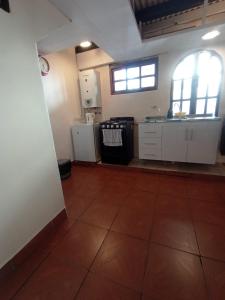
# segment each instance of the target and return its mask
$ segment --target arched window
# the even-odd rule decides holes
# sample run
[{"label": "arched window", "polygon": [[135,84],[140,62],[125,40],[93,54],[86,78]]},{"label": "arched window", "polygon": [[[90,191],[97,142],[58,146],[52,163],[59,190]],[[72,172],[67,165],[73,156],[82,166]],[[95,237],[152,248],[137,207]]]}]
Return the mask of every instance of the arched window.
[{"label": "arched window", "polygon": [[220,57],[214,51],[198,51],[184,58],[177,66],[173,75],[171,97],[171,106],[174,114],[177,112],[184,112],[188,115],[207,116],[207,115],[218,116],[218,105],[221,86],[222,70],[222,65]]}]

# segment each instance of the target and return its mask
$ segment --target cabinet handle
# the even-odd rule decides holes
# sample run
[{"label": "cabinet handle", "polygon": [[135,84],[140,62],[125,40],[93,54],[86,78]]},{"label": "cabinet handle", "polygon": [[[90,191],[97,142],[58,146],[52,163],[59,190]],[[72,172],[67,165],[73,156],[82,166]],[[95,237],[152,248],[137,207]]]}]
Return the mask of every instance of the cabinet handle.
[{"label": "cabinet handle", "polygon": [[193,140],[194,130],[195,129],[191,129],[190,136],[190,137],[191,142]]},{"label": "cabinet handle", "polygon": [[156,145],[156,143],[144,143],[144,145]]},{"label": "cabinet handle", "polygon": [[189,131],[187,127],[185,130],[185,141],[188,141],[188,131]]},{"label": "cabinet handle", "polygon": [[144,133],[148,133],[152,134],[157,133],[155,132],[151,131],[153,132],[149,131],[148,132],[144,132]]},{"label": "cabinet handle", "polygon": [[146,153],[143,155],[155,157],[157,155],[153,154],[148,154]]}]

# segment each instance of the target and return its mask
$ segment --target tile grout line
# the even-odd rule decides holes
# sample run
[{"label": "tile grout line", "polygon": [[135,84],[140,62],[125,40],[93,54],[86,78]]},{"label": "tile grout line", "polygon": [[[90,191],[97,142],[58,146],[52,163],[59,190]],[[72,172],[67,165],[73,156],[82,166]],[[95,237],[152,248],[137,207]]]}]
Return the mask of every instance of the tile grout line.
[{"label": "tile grout line", "polygon": [[206,290],[207,298],[210,300],[211,298],[211,294],[208,286],[206,277],[205,272],[203,266],[201,253],[199,243],[197,236],[197,231],[195,225],[195,223],[192,211],[191,202],[192,200],[189,193],[189,190],[187,190],[189,200],[188,203],[189,210],[191,218],[193,228],[195,235],[195,237],[198,249],[199,255],[198,255],[200,262],[201,268],[204,284]]},{"label": "tile grout line", "polygon": [[33,276],[34,274],[41,266],[47,259],[51,254],[51,252],[49,252],[46,256],[37,266],[29,275],[19,288],[18,288],[10,299],[11,300],[15,298],[22,290],[24,287],[30,280]]},{"label": "tile grout line", "polygon": [[[145,277],[147,273],[148,266],[149,260],[149,256],[151,244],[151,239],[153,230],[154,222],[155,215],[156,203],[159,197],[159,187],[158,185],[158,189],[156,194],[155,197],[153,204],[152,222],[151,227],[149,234],[149,237],[147,243],[147,253],[145,261],[145,266],[142,280],[142,284],[141,299],[143,299],[144,295],[144,290],[143,292]],[[160,184],[160,180],[158,184],[159,186]]]},{"label": "tile grout line", "polygon": [[[119,208],[117,213],[113,219],[111,224],[109,228],[107,229],[104,228],[107,231],[107,232],[97,252],[94,258],[93,259],[92,263],[90,265],[87,269],[87,273],[82,281],[81,285],[80,286],[73,299],[75,300],[78,296],[82,287],[83,287],[86,280],[88,276],[91,272],[91,269],[97,257],[100,252],[105,241],[110,233],[110,230],[114,222],[118,215],[121,208],[121,207]],[[103,228],[100,227],[102,230]]]}]

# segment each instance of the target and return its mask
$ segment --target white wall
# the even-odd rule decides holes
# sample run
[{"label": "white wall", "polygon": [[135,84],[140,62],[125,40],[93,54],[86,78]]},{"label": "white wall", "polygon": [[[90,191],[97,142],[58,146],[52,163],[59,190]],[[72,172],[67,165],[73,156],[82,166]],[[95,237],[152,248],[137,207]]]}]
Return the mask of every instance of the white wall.
[{"label": "white wall", "polygon": [[78,73],[76,63],[75,49],[71,48],[63,51],[47,55],[46,58],[50,65],[50,71],[48,75],[42,77],[43,86],[49,112],[54,141],[57,157],[58,159],[63,158],[68,158],[72,160],[74,159],[73,152],[73,148],[71,136],[71,127],[78,118],[79,120],[81,116],[80,103],[80,97],[78,85]]},{"label": "white wall", "polygon": [[[50,221],[64,208],[64,204],[50,124],[42,86],[32,21],[27,15],[27,8],[30,4],[30,0],[10,0],[12,13],[8,14],[0,9],[0,35],[1,39],[0,48],[0,101],[1,105],[0,114],[0,268],[20,250],[28,242]],[[42,18],[41,14],[36,10],[37,17]]]}]

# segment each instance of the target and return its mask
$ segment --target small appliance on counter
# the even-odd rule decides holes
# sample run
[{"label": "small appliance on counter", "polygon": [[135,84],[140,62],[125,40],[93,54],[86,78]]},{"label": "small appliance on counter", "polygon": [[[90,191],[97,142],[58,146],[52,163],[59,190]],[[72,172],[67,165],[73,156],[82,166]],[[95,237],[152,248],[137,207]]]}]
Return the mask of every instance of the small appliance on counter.
[{"label": "small appliance on counter", "polygon": [[103,163],[116,164],[121,164],[126,165],[130,162],[133,157],[133,137],[134,117],[114,117],[104,122],[100,123],[100,145],[101,159]]},{"label": "small appliance on counter", "polygon": [[89,124],[93,124],[94,122],[95,117],[95,113],[87,113],[85,114],[86,120],[86,122]]}]

